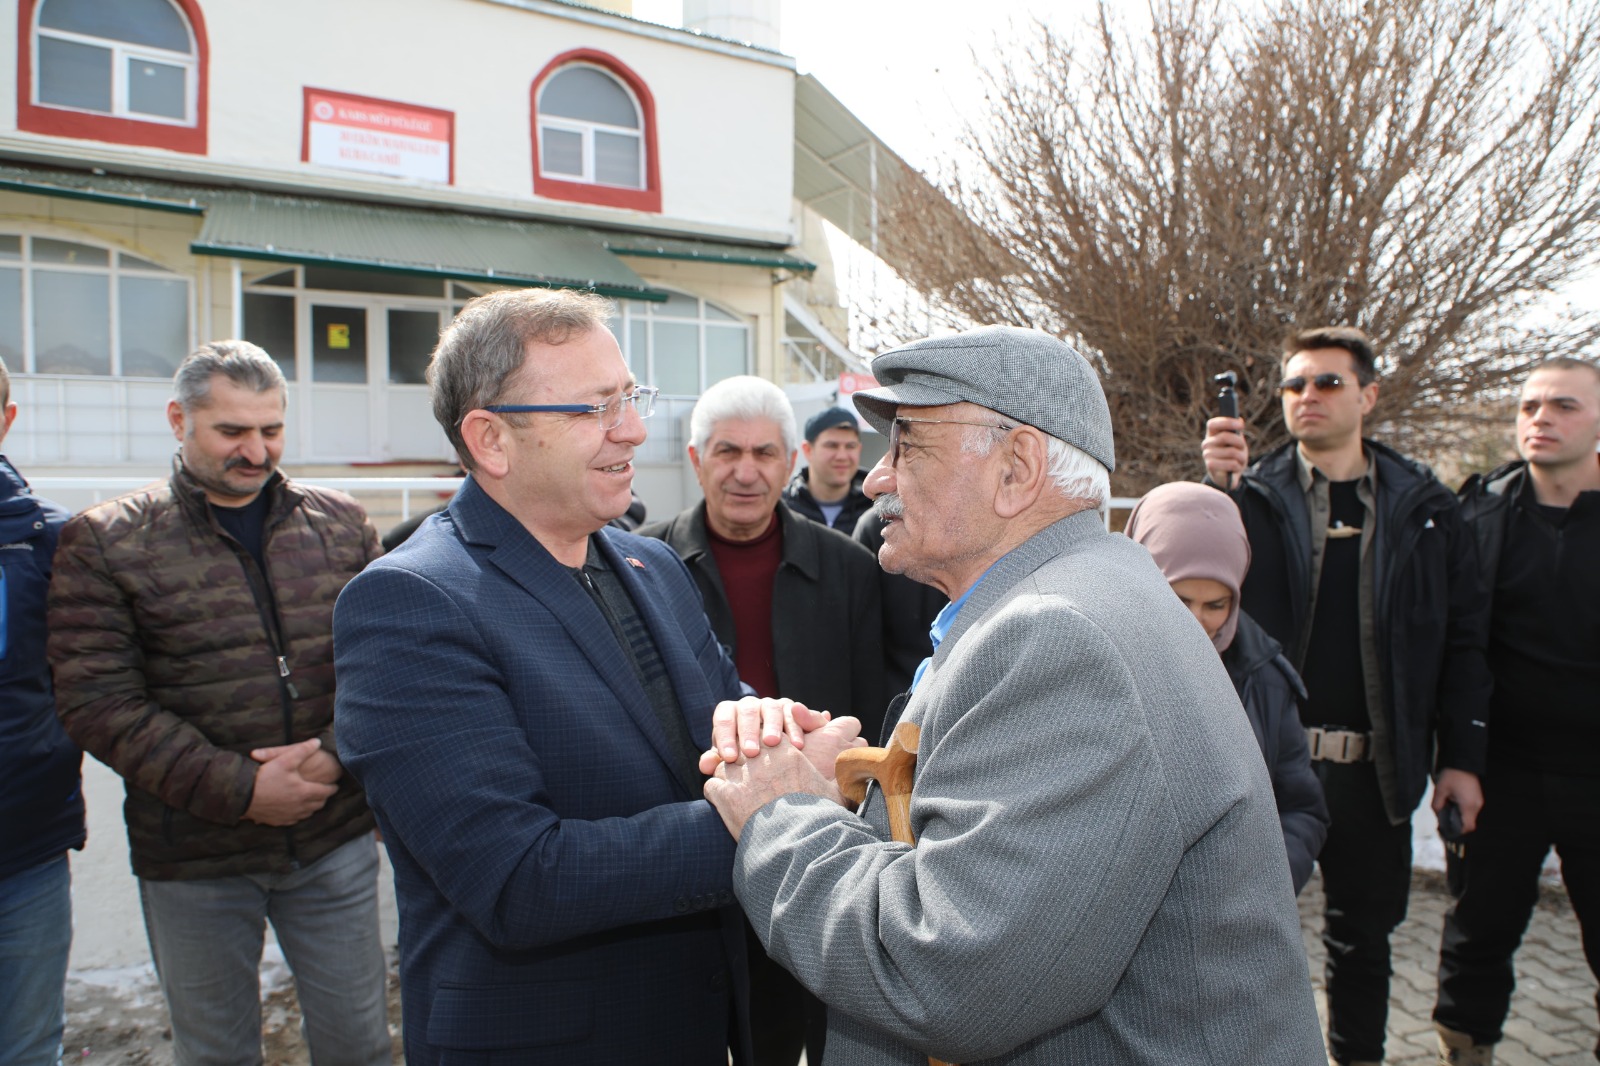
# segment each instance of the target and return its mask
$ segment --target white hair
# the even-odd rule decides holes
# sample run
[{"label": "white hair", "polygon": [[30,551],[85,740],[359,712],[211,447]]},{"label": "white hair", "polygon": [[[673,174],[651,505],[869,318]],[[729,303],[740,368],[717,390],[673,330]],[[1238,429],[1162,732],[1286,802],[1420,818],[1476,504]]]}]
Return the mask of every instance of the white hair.
[{"label": "white hair", "polygon": [[[1075,446],[1046,433],[1048,467],[1046,472],[1063,498],[1088,502],[1104,515],[1110,500],[1110,473],[1101,462]],[[1009,430],[992,427],[971,427],[964,436],[961,447],[963,452],[983,456],[988,455]]]},{"label": "white hair", "polygon": [[703,393],[693,409],[690,419],[690,444],[699,454],[709,440],[714,426],[724,420],[770,419],[779,426],[785,453],[790,455],[796,450],[799,434],[793,409],[788,399],[777,385],[758,377],[743,375],[724,379],[714,384]]}]

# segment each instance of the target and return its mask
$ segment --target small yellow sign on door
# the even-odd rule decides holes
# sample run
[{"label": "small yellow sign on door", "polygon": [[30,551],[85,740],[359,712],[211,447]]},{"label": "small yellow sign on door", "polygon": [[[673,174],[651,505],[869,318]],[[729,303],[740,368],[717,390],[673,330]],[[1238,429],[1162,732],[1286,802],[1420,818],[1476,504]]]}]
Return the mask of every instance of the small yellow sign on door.
[{"label": "small yellow sign on door", "polygon": [[338,324],[330,323],[327,328],[328,336],[328,347],[332,349],[350,349],[350,326],[346,324]]}]

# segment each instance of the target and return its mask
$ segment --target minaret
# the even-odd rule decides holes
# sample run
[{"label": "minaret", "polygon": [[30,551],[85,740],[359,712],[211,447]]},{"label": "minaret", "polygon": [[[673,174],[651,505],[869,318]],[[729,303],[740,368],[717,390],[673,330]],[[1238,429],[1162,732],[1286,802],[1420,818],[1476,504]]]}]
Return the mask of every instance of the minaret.
[{"label": "minaret", "polygon": [[682,7],[684,28],[723,38],[744,42],[775,51],[779,49],[780,10],[781,0],[683,0]]}]

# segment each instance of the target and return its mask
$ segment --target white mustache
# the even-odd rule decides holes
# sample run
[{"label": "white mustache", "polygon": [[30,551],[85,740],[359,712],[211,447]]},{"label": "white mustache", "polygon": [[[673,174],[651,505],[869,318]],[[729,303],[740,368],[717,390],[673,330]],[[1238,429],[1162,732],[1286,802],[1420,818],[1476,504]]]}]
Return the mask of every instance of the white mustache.
[{"label": "white mustache", "polygon": [[903,502],[897,493],[887,493],[878,497],[872,508],[874,515],[880,519],[895,518],[903,517],[905,510]]}]

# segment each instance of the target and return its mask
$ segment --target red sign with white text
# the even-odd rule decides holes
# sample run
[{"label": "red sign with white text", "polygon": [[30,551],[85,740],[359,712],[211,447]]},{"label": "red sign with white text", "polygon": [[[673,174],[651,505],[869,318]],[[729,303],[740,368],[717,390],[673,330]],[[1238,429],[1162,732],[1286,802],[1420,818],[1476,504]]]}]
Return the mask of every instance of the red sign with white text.
[{"label": "red sign with white text", "polygon": [[454,112],[306,87],[304,91],[304,114],[303,161],[343,169],[453,184]]},{"label": "red sign with white text", "polygon": [[848,396],[856,392],[877,387],[879,383],[872,375],[863,373],[852,373],[848,372],[840,375],[838,389],[840,397]]}]

